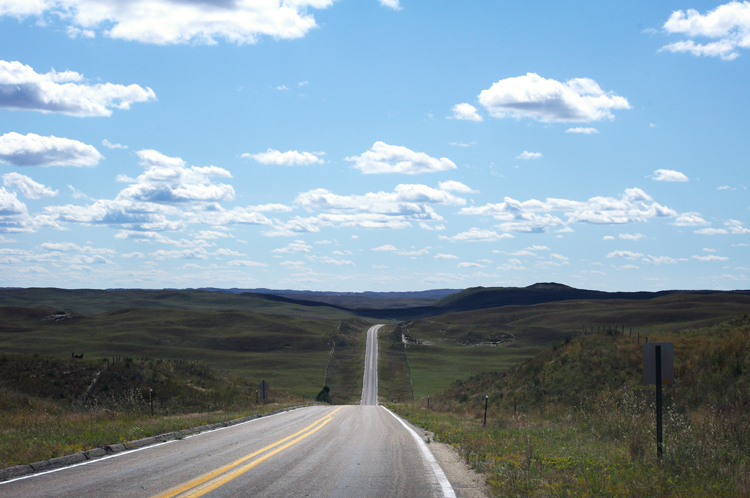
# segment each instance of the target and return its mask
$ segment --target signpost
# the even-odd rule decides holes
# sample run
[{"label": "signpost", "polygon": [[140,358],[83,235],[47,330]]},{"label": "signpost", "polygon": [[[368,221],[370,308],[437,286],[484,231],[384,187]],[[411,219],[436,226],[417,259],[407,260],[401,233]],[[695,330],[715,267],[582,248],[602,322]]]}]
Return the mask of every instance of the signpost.
[{"label": "signpost", "polygon": [[654,384],[656,387],[656,411],[657,445],[657,457],[661,460],[663,451],[662,446],[662,384],[674,384],[674,348],[673,343],[649,343],[647,342],[643,344],[643,385],[649,385]]},{"label": "signpost", "polygon": [[265,380],[262,380],[260,384],[259,383],[260,395],[261,401],[262,399],[264,403],[267,399],[267,391],[270,386],[269,385]]}]

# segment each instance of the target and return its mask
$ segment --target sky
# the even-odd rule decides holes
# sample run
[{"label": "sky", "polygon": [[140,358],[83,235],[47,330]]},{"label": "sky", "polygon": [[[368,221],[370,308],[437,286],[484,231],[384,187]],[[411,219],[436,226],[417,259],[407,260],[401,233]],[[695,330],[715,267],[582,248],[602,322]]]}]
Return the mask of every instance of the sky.
[{"label": "sky", "polygon": [[663,1],[503,2],[490,1],[334,0],[0,0],[0,287],[123,288],[259,288],[338,291],[416,291],[430,289],[530,285],[541,281],[608,291],[680,289],[747,289],[750,272],[750,91],[750,2]]}]

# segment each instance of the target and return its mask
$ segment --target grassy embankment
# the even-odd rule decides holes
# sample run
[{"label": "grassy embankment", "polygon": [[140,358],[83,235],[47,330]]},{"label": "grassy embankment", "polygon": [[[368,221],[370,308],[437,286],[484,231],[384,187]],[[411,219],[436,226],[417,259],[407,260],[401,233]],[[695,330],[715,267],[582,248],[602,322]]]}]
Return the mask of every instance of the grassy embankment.
[{"label": "grassy embankment", "polygon": [[[716,294],[712,295],[673,295],[647,300],[594,300],[566,301],[524,306],[509,306],[441,315],[426,319],[404,322],[394,327],[390,325],[380,330],[380,350],[390,352],[381,359],[380,376],[381,393],[387,399],[391,388],[403,393],[408,382],[413,386],[413,395],[419,399],[446,389],[451,382],[480,372],[505,370],[531,357],[568,338],[580,336],[584,326],[587,331],[631,330],[634,338],[649,336],[670,330],[710,326],[748,312],[750,308],[750,297],[741,295]],[[402,335],[406,338],[405,353],[397,353]],[[402,387],[391,386],[389,378],[395,375],[394,381]],[[390,371],[407,373],[407,379]]]},{"label": "grassy embankment", "polygon": [[[393,407],[414,423],[435,432],[437,440],[458,446],[468,462],[485,475],[496,496],[669,496],[750,496],[750,319],[746,316],[716,326],[669,331],[667,327],[649,333],[649,340],[675,343],[675,384],[664,390],[664,457],[660,463],[656,460],[654,387],[641,385],[642,352],[635,336],[619,333],[567,338],[553,348],[503,373],[483,373],[455,383],[431,400],[432,409],[428,411],[423,400]],[[482,426],[485,396],[489,396],[487,428]]]},{"label": "grassy embankment", "polygon": [[[3,353],[0,357],[0,457],[0,468],[23,463],[30,463],[89,449],[269,411],[301,402],[297,397],[271,389],[268,403],[256,404],[255,385],[244,379],[228,377],[204,365],[176,361],[124,359],[114,363],[30,355]],[[149,402],[153,401],[154,416]]]},{"label": "grassy embankment", "polygon": [[[327,381],[336,403],[357,402],[360,396],[365,332],[369,324],[358,320],[308,320],[289,316],[267,315],[235,311],[190,311],[171,309],[125,309],[89,316],[74,313],[47,320],[56,310],[8,307],[0,309],[0,432],[0,466],[28,463],[85,449],[206,424],[302,402],[302,394],[309,403]],[[255,405],[257,382],[265,379],[271,386],[272,406]],[[150,416],[149,389],[153,389],[155,416]],[[71,352],[84,353],[84,360],[71,360]]]}]

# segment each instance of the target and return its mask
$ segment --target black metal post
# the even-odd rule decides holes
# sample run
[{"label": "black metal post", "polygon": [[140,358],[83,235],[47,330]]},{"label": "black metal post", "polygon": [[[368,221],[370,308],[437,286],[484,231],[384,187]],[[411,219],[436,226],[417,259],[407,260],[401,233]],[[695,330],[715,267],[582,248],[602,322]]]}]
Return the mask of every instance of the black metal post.
[{"label": "black metal post", "polygon": [[150,406],[151,416],[153,416],[153,398],[152,394],[153,390],[151,387],[149,390],[149,396]]},{"label": "black metal post", "polygon": [[430,398],[428,395],[427,400],[427,407],[429,410],[430,406]]},{"label": "black metal post", "polygon": [[485,398],[485,403],[484,418],[483,427],[486,427],[487,416],[488,400],[488,395],[486,395]]},{"label": "black metal post", "polygon": [[655,373],[656,377],[655,379],[656,383],[656,418],[657,440],[657,458],[661,460],[663,451],[662,444],[662,369],[661,346],[656,344],[655,349],[655,365],[656,369]]},{"label": "black metal post", "polygon": [[259,393],[257,389],[255,390],[256,392],[256,404],[259,404]]}]

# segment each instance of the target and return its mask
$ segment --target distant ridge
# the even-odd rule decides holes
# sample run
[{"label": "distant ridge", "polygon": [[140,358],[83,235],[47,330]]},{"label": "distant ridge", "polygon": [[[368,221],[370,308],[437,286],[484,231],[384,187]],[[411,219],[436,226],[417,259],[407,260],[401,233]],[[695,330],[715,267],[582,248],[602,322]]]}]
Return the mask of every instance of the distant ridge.
[{"label": "distant ridge", "polygon": [[232,309],[277,314],[301,314],[309,313],[313,316],[357,316],[383,320],[414,320],[443,314],[486,309],[514,305],[532,305],[573,300],[646,300],[671,295],[704,295],[717,294],[750,296],[750,290],[719,291],[707,290],[670,290],[651,292],[610,292],[580,289],[552,282],[543,282],[524,287],[474,287],[459,291],[446,289],[412,292],[376,292],[348,293],[253,289],[173,289],[151,290],[119,289],[100,290],[80,289],[29,288],[25,289],[9,288],[0,289],[0,306],[46,307],[73,310],[88,315],[121,308],[163,308],[228,310]]}]

